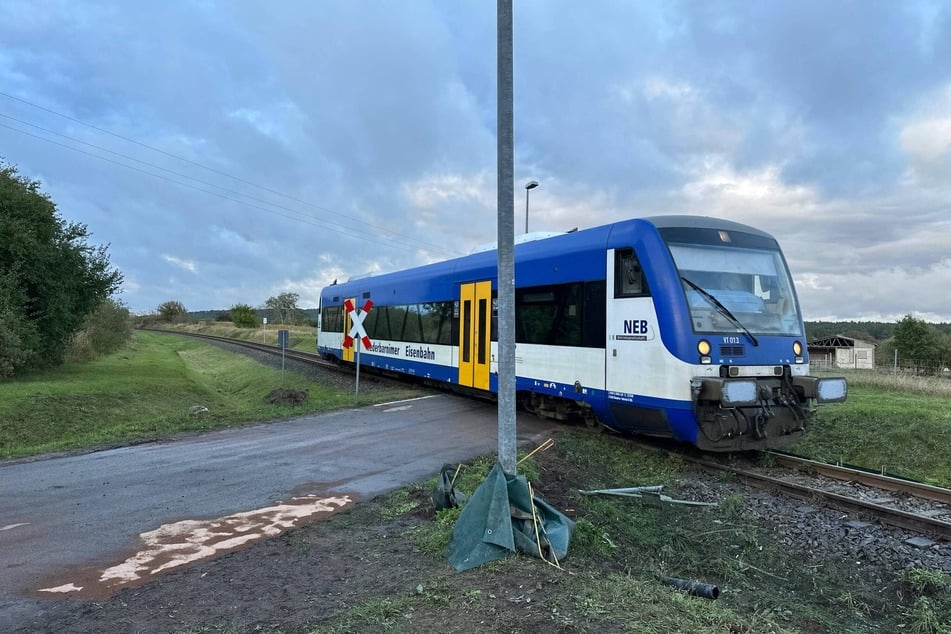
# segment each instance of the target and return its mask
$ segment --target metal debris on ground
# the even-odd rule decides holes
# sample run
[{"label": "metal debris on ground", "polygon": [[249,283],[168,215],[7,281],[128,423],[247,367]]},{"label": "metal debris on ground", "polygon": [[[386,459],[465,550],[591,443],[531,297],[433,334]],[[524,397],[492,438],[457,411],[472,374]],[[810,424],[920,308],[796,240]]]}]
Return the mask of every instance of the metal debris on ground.
[{"label": "metal debris on ground", "polygon": [[675,499],[661,493],[664,487],[663,485],[654,485],[650,486],[646,486],[623,488],[591,490],[579,490],[579,493],[586,495],[592,495],[597,494],[621,496],[625,497],[642,498],[649,497],[667,503],[691,506],[710,507],[715,507],[719,504],[715,502],[704,502]]},{"label": "metal debris on ground", "polygon": [[698,581],[692,581],[678,578],[666,577],[662,580],[666,584],[685,591],[689,594],[704,598],[717,599],[720,593],[719,589],[716,585],[705,583]]}]

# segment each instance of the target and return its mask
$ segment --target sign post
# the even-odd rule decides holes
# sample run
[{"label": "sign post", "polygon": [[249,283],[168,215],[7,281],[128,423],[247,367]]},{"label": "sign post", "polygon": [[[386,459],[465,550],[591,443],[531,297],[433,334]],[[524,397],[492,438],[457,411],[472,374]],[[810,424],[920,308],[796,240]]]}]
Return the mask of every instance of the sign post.
[{"label": "sign post", "polygon": [[288,346],[289,338],[289,330],[278,330],[278,344],[281,349],[282,355],[282,363],[281,367],[282,371],[282,386],[284,382],[285,364],[285,351]]},{"label": "sign post", "polygon": [[372,301],[368,299],[361,310],[354,307],[353,300],[347,299],[344,305],[352,321],[352,327],[343,342],[343,347],[348,349],[351,345],[355,345],[355,359],[356,367],[355,390],[355,395],[359,396],[360,356],[361,342],[367,350],[371,345],[371,341],[367,335],[363,326],[363,322],[368,314],[373,305]]}]

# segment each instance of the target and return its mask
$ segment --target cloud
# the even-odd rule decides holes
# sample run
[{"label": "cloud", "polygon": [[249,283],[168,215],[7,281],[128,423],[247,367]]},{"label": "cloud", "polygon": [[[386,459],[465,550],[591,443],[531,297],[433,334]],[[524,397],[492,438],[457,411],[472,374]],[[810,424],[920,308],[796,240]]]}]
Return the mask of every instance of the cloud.
[{"label": "cloud", "polygon": [[[934,320],[946,320],[947,304],[941,293],[936,293],[934,289],[947,288],[951,282],[951,258],[945,258],[927,267],[895,267],[850,273],[824,274],[821,279],[794,276],[807,319],[838,319],[890,321],[897,321],[907,314],[914,314],[922,318]],[[913,304],[906,300],[912,297],[916,298]],[[828,310],[835,305],[837,310]]]},{"label": "cloud", "polygon": [[178,267],[179,267],[192,273],[197,273],[197,267],[195,261],[185,260],[169,255],[163,253],[162,258]]},{"label": "cloud", "polygon": [[[495,8],[481,3],[281,3],[263,12],[256,2],[136,4],[9,0],[0,5],[0,80],[2,113],[103,148],[83,146],[4,119],[0,134],[4,157],[44,184],[67,220],[86,223],[126,276],[123,299],[140,312],[173,298],[194,309],[259,303],[285,289],[315,301],[319,285],[371,270],[389,271],[459,255],[497,238]],[[527,179],[542,183],[531,195],[531,230],[581,229],[629,217],[681,212],[717,216],[761,227],[778,238],[800,287],[806,315],[898,315],[916,311],[951,319],[951,301],[932,289],[946,287],[951,175],[951,5],[925,0],[902,2],[690,3],[607,0],[591,8],[566,0],[525,0],[515,10],[515,215],[521,233]],[[891,283],[901,284],[902,294],[881,291]]]},{"label": "cloud", "polygon": [[951,84],[947,84],[940,92],[930,96],[902,123],[899,138],[901,148],[908,156],[911,162],[907,176],[912,180],[926,186],[948,187],[951,176]]}]

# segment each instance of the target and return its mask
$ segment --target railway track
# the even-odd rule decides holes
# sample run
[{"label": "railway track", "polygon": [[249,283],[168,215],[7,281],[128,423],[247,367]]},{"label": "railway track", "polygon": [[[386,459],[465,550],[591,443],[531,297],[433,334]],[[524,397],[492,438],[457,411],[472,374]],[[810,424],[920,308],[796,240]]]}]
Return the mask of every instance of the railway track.
[{"label": "railway track", "polygon": [[951,490],[913,481],[815,461],[786,453],[762,452],[774,466],[767,467],[750,465],[740,466],[679,450],[664,449],[695,465],[711,472],[727,472],[754,486],[774,491],[805,501],[838,509],[862,519],[867,519],[938,540],[951,542]]},{"label": "railway track", "polygon": [[[814,503],[821,503],[864,518],[871,518],[884,524],[937,539],[951,542],[951,490],[903,479],[811,460],[790,454],[774,452],[763,452],[776,467],[738,466],[695,454],[679,448],[660,447],[642,439],[631,439],[631,443],[652,450],[662,449],[711,472],[728,472],[755,486],[781,492],[792,497]],[[222,343],[277,356],[281,355],[281,349],[274,345],[180,331],[156,330],[162,332]],[[284,349],[285,358],[341,372],[348,372],[349,368],[331,363],[316,354]]]},{"label": "railway track", "polygon": [[[150,331],[176,335],[226,344],[281,357],[282,349],[275,345],[198,333],[194,333],[176,330],[146,329]],[[336,371],[348,371],[344,367],[330,362],[315,353],[308,353],[284,348],[284,358]]]}]

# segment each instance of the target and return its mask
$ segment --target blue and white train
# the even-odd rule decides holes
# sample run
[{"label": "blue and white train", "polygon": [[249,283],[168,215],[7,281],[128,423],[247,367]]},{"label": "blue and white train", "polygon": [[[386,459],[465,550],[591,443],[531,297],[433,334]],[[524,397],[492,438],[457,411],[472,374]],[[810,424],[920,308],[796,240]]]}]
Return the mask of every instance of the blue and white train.
[{"label": "blue and white train", "polygon": [[[776,239],[760,230],[729,221],[693,216],[666,216],[638,219],[522,242],[515,247],[516,389],[519,405],[541,416],[598,422],[617,431],[677,439],[711,452],[783,447],[804,434],[816,403],[845,401],[847,389],[845,379],[810,377],[803,321],[787,265]],[[493,250],[397,272],[354,279],[322,289],[317,351],[329,358],[353,364],[355,348],[341,345],[352,326],[345,302],[362,307],[368,299],[374,304],[362,323],[373,345],[359,354],[361,365],[423,378],[486,395],[497,391],[497,253]]]}]

